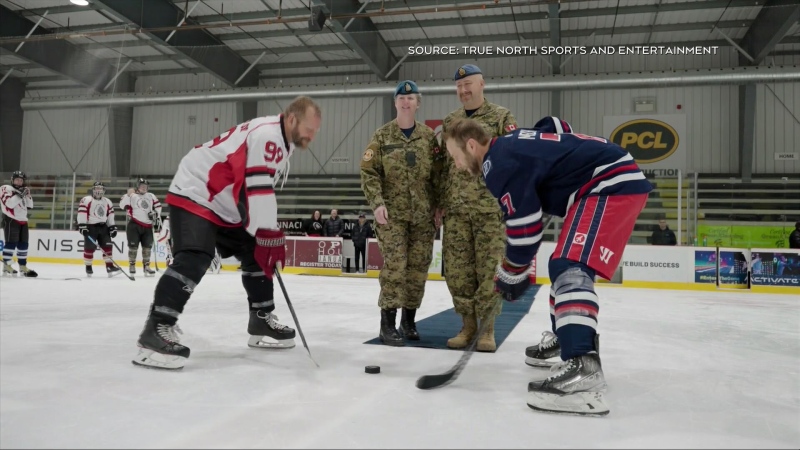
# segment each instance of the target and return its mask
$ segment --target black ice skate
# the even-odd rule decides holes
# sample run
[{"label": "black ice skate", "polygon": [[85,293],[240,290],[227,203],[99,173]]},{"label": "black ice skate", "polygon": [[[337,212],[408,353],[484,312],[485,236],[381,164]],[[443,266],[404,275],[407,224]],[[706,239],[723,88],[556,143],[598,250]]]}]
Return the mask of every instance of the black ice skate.
[{"label": "black ice skate", "polygon": [[552,366],[560,361],[561,348],[556,335],[548,330],[542,333],[543,337],[538,345],[527,347],[525,352],[526,358],[525,364],[534,367],[542,367],[546,368]]},{"label": "black ice skate", "polygon": [[21,276],[34,278],[38,276],[37,272],[31,269],[30,269],[25,265],[20,265],[19,267],[21,275]]},{"label": "black ice skate", "polygon": [[395,324],[396,324],[396,319],[397,309],[394,308],[390,309],[381,309],[381,323],[379,337],[383,344],[393,346],[404,346],[405,344],[403,337],[399,334]]},{"label": "black ice skate", "polygon": [[147,263],[143,265],[143,272],[146,278],[147,277],[154,277],[156,272],[151,269],[149,263]]},{"label": "black ice skate", "polygon": [[85,268],[85,270],[87,277],[92,277],[93,273],[93,267],[90,265],[86,265]]},{"label": "black ice skate", "polygon": [[294,336],[295,338],[295,330],[291,328],[278,323],[277,318],[274,314],[261,311],[250,311],[250,317],[248,325],[248,333],[251,335],[248,342],[248,346],[255,348],[282,349],[286,349],[295,347]]},{"label": "black ice skate", "polygon": [[544,380],[530,382],[528,386],[528,404],[530,408],[539,411],[553,413],[592,416],[603,416],[609,414],[609,409],[604,400],[603,393],[607,388],[602,369],[599,355],[595,351],[571,359],[553,367],[557,372]]},{"label": "black ice skate", "polygon": [[3,268],[2,272],[4,276],[13,276],[17,275],[18,272],[9,264],[5,262],[3,262]]},{"label": "black ice skate", "polygon": [[135,264],[130,264],[129,267],[129,273],[132,275],[136,273],[136,268]]},{"label": "black ice skate", "polygon": [[113,277],[120,274],[122,272],[121,271],[118,267],[114,266],[106,266],[106,269],[109,277]]},{"label": "black ice skate", "polygon": [[177,325],[171,325],[167,322],[151,314],[148,319],[137,343],[139,351],[136,357],[132,360],[132,364],[154,368],[175,370],[183,368],[190,354],[190,349],[180,344],[178,334],[182,332]]}]

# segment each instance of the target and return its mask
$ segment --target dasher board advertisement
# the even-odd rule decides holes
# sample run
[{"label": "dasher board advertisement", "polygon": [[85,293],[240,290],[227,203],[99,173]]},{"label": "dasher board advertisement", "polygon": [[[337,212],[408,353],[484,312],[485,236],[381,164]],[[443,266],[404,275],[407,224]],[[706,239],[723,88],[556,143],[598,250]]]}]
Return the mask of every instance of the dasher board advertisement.
[{"label": "dasher board advertisement", "polygon": [[659,169],[674,169],[687,170],[686,127],[686,116],[681,114],[669,115],[640,115],[618,116],[604,116],[604,137],[619,145],[633,156],[636,162],[642,170]]}]

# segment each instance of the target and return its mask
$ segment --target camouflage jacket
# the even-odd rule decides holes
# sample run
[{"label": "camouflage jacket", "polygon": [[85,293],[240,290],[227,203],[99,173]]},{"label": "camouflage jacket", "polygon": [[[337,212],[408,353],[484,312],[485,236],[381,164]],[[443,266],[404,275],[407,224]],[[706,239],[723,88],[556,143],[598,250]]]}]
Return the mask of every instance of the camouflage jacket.
[{"label": "camouflage jacket", "polygon": [[[491,194],[486,186],[482,176],[472,176],[467,172],[456,169],[453,158],[445,151],[446,159],[440,184],[441,206],[452,212],[464,211],[468,208],[478,212],[484,212],[488,213],[501,211],[497,201]],[[502,106],[496,105],[484,100],[483,104],[474,112],[470,118],[480,122],[493,137],[501,136],[517,128],[516,120],[510,111]],[[465,109],[462,107],[450,113],[443,121],[442,128],[443,135],[449,125],[454,119],[467,117]]]},{"label": "camouflage jacket", "polygon": [[375,132],[363,155],[361,162],[361,171],[362,189],[373,211],[380,206],[385,206],[390,219],[410,221],[427,220],[438,205],[436,193],[440,191],[438,184],[447,153],[441,149],[431,128],[417,121],[413,132],[409,139],[404,135],[395,119],[381,127]]}]

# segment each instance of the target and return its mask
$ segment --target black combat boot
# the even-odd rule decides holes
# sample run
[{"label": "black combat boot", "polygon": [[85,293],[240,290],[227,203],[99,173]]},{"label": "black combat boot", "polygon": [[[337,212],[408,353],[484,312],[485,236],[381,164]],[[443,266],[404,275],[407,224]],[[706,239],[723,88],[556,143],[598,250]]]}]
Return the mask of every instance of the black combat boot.
[{"label": "black combat boot", "polygon": [[398,332],[396,328],[396,320],[397,308],[392,308],[390,309],[381,309],[381,318],[380,339],[385,345],[396,346],[404,346],[405,344],[403,339]]},{"label": "black combat boot", "polygon": [[401,333],[409,340],[420,340],[420,336],[416,328],[415,317],[417,309],[403,308],[401,317],[400,328]]}]

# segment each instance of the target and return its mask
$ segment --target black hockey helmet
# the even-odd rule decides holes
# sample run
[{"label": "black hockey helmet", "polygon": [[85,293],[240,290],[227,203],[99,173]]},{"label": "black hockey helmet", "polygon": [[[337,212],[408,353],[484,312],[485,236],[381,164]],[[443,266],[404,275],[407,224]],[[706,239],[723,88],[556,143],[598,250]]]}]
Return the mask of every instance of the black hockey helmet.
[{"label": "black hockey helmet", "polygon": [[12,186],[14,184],[14,180],[20,178],[23,180],[22,186],[25,186],[27,181],[27,176],[24,171],[19,170],[12,173],[11,182]]},{"label": "black hockey helmet", "polygon": [[102,198],[105,192],[105,188],[104,184],[100,181],[93,182],[92,193],[93,198],[98,199]]},{"label": "black hockey helmet", "polygon": [[141,177],[137,180],[136,187],[136,191],[139,191],[142,184],[148,187],[149,190],[149,181]]}]

